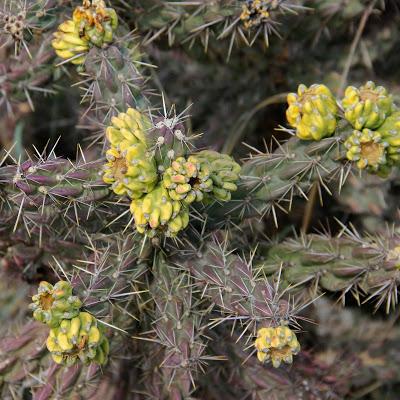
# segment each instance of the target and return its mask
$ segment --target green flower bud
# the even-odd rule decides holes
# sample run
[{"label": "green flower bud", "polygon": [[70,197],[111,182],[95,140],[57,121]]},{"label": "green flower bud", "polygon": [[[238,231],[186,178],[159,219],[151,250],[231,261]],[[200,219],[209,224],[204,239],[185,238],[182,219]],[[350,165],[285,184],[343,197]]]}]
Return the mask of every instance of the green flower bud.
[{"label": "green flower bud", "polygon": [[386,152],[387,150],[387,156],[393,165],[400,165],[400,112],[395,112],[388,117],[383,124],[379,127],[377,131],[381,135],[383,140],[387,145]]},{"label": "green flower bud", "polygon": [[70,319],[78,315],[82,304],[79,298],[72,295],[72,286],[67,281],[59,281],[54,286],[47,282],[42,281],[40,284],[38,290],[38,294],[33,296],[32,299],[33,303],[30,304],[30,307],[33,311],[33,317],[38,321],[46,324],[52,327],[57,327],[62,319]]},{"label": "green flower bud", "polygon": [[388,172],[389,167],[387,157],[387,150],[388,144],[383,139],[382,135],[378,132],[367,129],[363,129],[362,131],[355,130],[347,139],[344,144],[347,150],[346,156],[349,160],[354,161],[359,169],[366,169],[370,172],[376,173],[384,175]]},{"label": "green flower bud", "polygon": [[211,193],[218,201],[230,201],[232,192],[237,190],[237,183],[241,169],[240,165],[233,160],[229,155],[210,150],[205,150],[193,155],[193,156],[200,165],[206,165],[211,171],[210,177],[213,183]]},{"label": "green flower bud", "polygon": [[172,200],[181,201],[186,204],[190,204],[194,201],[202,201],[204,197],[204,192],[211,192],[212,190],[213,183],[210,177],[211,169],[208,162],[201,163],[195,156],[190,156],[187,160],[182,156],[171,162],[171,167],[167,168],[163,176],[163,186],[167,189]]}]

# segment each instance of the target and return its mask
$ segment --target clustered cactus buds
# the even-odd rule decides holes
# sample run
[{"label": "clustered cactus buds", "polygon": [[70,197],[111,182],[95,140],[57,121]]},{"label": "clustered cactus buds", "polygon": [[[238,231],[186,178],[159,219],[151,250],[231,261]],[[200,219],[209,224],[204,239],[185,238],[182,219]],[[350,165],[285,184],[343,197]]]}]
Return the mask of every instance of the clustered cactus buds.
[{"label": "clustered cactus buds", "polygon": [[59,281],[54,286],[47,282],[41,282],[39,286],[38,293],[32,297],[33,302],[30,307],[34,310],[33,315],[35,319],[50,326],[50,332],[46,342],[47,348],[51,353],[53,359],[56,363],[71,366],[80,361],[86,364],[93,362],[101,365],[106,363],[109,349],[108,340],[104,334],[95,317],[89,313],[81,311],[82,303],[78,297],[72,295],[72,287],[70,283],[65,281]]},{"label": "clustered cactus buds", "polygon": [[[347,150],[346,156],[350,161],[355,161],[358,168],[363,169],[367,169],[371,172],[375,172],[385,177],[390,171],[392,166],[397,165],[399,161],[400,129],[400,113],[396,112],[392,113],[392,103],[391,96],[386,96],[386,91],[383,87],[378,87],[379,93],[383,93],[384,100],[379,100],[379,96],[374,99],[367,99],[364,107],[361,103],[359,109],[365,114],[354,121],[353,116],[357,109],[357,106],[349,118],[348,114],[350,111],[345,114],[347,120],[355,126],[369,126],[372,128],[363,128],[362,131],[355,130],[349,136],[344,144]],[[370,111],[372,116],[367,118],[366,114],[371,107],[376,109],[376,111]],[[375,87],[373,83],[369,83],[368,87]]]},{"label": "clustered cactus buds", "polygon": [[43,281],[39,284],[38,294],[33,296],[32,299],[31,309],[33,309],[33,317],[38,321],[46,324],[52,327],[57,327],[60,323],[62,319],[70,319],[78,315],[80,309],[82,304],[78,297],[72,295],[72,286],[67,281],[59,281],[54,286],[47,282]]},{"label": "clustered cactus buds", "polygon": [[271,362],[274,368],[278,368],[281,364],[283,362],[291,364],[293,360],[293,355],[297,355],[300,350],[300,345],[294,332],[287,326],[281,325],[282,326],[263,328],[259,329],[257,333],[257,338],[255,341],[255,346],[257,350],[257,357],[261,363]]},{"label": "clustered cactus buds", "polygon": [[212,191],[212,187],[213,183],[210,177],[211,169],[208,163],[202,163],[194,156],[190,156],[187,160],[183,157],[179,157],[171,162],[171,166],[165,172],[163,176],[163,186],[167,189],[171,199],[181,201],[186,204],[190,204],[194,201],[202,201],[204,197],[204,193]]},{"label": "clustered cactus buds", "polygon": [[223,154],[210,150],[205,150],[195,154],[196,159],[202,164],[209,163],[211,174],[210,176],[212,181],[211,191],[213,196],[220,201],[229,201],[231,198],[231,193],[237,191],[237,182],[238,182],[241,169],[240,165],[233,160],[229,155]]},{"label": "clustered cactus buds", "polygon": [[158,234],[163,234],[174,237],[180,231],[186,228],[189,222],[189,212],[186,206],[179,201],[172,199],[169,195],[167,190],[160,183],[155,189],[141,198],[131,202],[130,210],[135,220],[135,225],[138,232],[145,234],[151,238]]},{"label": "clustered cactus buds", "polygon": [[86,54],[92,46],[100,47],[104,44],[108,44],[113,41],[114,33],[118,26],[118,18],[114,9],[106,7],[103,0],[84,0],[83,5],[76,8],[71,19],[64,22],[58,27],[58,31],[54,33],[55,39],[51,42],[58,56],[74,64],[79,65],[84,63],[86,58]]},{"label": "clustered cactus buds", "polygon": [[52,45],[59,57],[67,60],[73,64],[79,65],[84,63],[85,59],[85,55],[89,50],[89,41],[84,37],[80,36],[79,28],[73,20],[69,20],[64,22],[58,27],[58,31],[53,34],[55,38],[52,42]]},{"label": "clustered cactus buds", "polygon": [[[359,88],[350,85],[345,91],[345,96],[339,103],[326,86],[315,84],[308,88],[304,85],[300,85],[297,94],[291,92],[287,97],[289,107],[286,112],[288,123],[296,129],[296,134],[300,139],[319,141],[325,137],[334,135],[342,138],[347,159],[355,163],[357,167],[382,176],[387,176],[394,165],[398,165],[399,159],[399,151],[400,115],[392,98],[385,88],[370,81]],[[340,116],[338,104],[343,108],[344,118]]]},{"label": "clustered cactus buds", "polygon": [[[108,162],[104,167],[103,181],[111,185],[114,192],[119,195],[126,195],[132,199],[130,209],[135,221],[137,231],[150,237],[160,234],[173,237],[189,225],[189,212],[188,205],[195,201],[209,202],[213,199],[220,201],[230,201],[232,191],[238,190],[236,184],[239,179],[240,167],[230,156],[207,150],[189,155],[185,154],[187,150],[181,142],[186,138],[181,129],[174,129],[172,134],[170,128],[161,121],[156,122],[156,127],[152,128],[150,121],[145,115],[130,107],[126,112],[112,118],[112,123],[105,131],[111,147],[106,152]],[[151,135],[160,130],[165,134],[156,138],[153,146],[148,146],[154,139]],[[177,144],[182,155],[175,158]]]},{"label": "clustered cactus buds", "polygon": [[342,105],[345,113],[345,117],[356,130],[362,130],[363,128],[374,129],[378,128],[392,112],[393,108],[393,100],[391,96],[383,86],[376,86],[374,82],[368,81],[367,83],[359,88],[352,86],[347,87],[345,91],[345,96],[342,101]]},{"label": "clustered cactus buds", "polygon": [[111,43],[113,39],[113,34],[118,26],[118,17],[114,9],[106,7],[104,0],[84,0],[82,6],[75,8],[72,19],[74,21],[78,28],[80,36],[84,36],[89,42],[96,46],[100,47],[104,44]]},{"label": "clustered cactus buds", "polygon": [[47,348],[51,353],[53,359],[56,363],[71,366],[80,361],[85,364],[93,362],[101,365],[106,363],[109,349],[108,341],[98,324],[96,319],[90,314],[86,312],[80,312],[77,316],[71,319],[67,319],[61,320],[58,326],[51,329],[48,337],[46,343]]},{"label": "clustered cactus buds", "polygon": [[243,22],[245,28],[248,29],[252,27],[257,26],[266,21],[270,16],[269,10],[270,8],[270,1],[260,0],[246,0],[242,7],[242,13],[240,16],[240,18]]},{"label": "clustered cactus buds", "polygon": [[290,125],[296,128],[296,133],[299,138],[305,140],[320,140],[326,137],[332,136],[336,130],[337,122],[336,118],[338,109],[335,99],[330,90],[324,85],[315,84],[307,88],[304,84],[299,85],[297,93],[290,93],[287,98],[289,106],[286,113],[287,119]]}]

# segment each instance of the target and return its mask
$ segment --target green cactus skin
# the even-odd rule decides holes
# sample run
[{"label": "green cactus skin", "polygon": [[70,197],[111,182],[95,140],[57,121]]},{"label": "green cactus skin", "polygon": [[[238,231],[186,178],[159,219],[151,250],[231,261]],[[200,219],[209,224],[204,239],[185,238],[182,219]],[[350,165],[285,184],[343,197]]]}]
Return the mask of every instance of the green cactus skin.
[{"label": "green cactus skin", "polygon": [[125,112],[127,108],[131,107],[139,109],[146,109],[149,105],[144,87],[145,79],[142,74],[142,67],[140,61],[140,54],[135,44],[131,49],[123,44],[116,43],[104,48],[93,47],[87,55],[84,66],[85,70],[82,78],[85,82],[83,86],[83,92],[82,99],[84,104],[88,103],[88,108],[94,112],[98,121],[102,123],[108,123],[112,116],[116,115],[120,112]]},{"label": "green cactus skin", "polygon": [[367,238],[354,235],[350,233],[342,237],[334,237],[318,235],[310,235],[293,239],[289,239],[281,243],[272,245],[263,255],[265,259],[259,262],[259,266],[265,274],[270,275],[280,273],[283,287],[292,287],[295,292],[307,293],[313,298],[321,291],[337,292],[344,303],[347,293],[353,293],[358,302],[374,301],[377,308],[383,305],[388,313],[397,303],[396,293],[400,280],[399,238],[397,234],[387,233],[385,235]]},{"label": "green cactus skin", "polygon": [[207,212],[212,221],[227,221],[231,219],[237,221],[252,217],[260,218],[267,216],[272,217],[277,226],[277,213],[279,209],[290,209],[293,198],[297,196],[306,197],[313,184],[315,183],[328,190],[328,182],[336,182],[339,187],[343,184],[347,175],[346,170],[346,165],[342,163],[344,156],[340,135],[331,138],[327,138],[317,142],[310,143],[294,138],[281,145],[273,152],[261,153],[250,158],[243,165],[240,173],[241,179],[238,185],[238,190],[232,194],[232,200],[221,207],[218,203],[210,207]]},{"label": "green cactus skin", "polygon": [[188,269],[195,279],[198,290],[202,291],[204,297],[217,306],[222,315],[222,319],[229,321],[229,316],[240,318],[241,324],[249,325],[249,330],[254,330],[263,326],[267,327],[273,324],[278,324],[282,321],[286,321],[289,317],[295,318],[295,311],[287,300],[280,297],[273,285],[269,284],[267,280],[259,277],[251,262],[241,259],[238,255],[232,254],[227,248],[227,239],[222,233],[218,233],[206,244],[204,252],[200,252],[197,256],[196,262],[180,260],[176,262],[182,267]]}]

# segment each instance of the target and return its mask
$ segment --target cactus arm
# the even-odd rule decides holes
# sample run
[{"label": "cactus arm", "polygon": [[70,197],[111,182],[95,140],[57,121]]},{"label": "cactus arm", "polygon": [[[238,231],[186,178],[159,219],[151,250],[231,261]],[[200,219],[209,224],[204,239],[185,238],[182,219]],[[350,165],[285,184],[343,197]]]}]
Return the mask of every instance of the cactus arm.
[{"label": "cactus arm", "polygon": [[277,288],[269,283],[264,276],[258,274],[252,264],[252,260],[246,260],[227,250],[225,240],[220,237],[215,236],[213,241],[208,242],[205,251],[197,258],[195,263],[191,261],[179,263],[183,268],[187,268],[193,276],[203,297],[207,299],[219,309],[222,314],[222,320],[236,319],[245,325],[249,330],[254,332],[258,323],[264,326],[279,325],[280,321],[294,320],[295,309],[277,292]]},{"label": "cactus arm", "polygon": [[255,155],[243,164],[241,174],[238,191],[233,194],[231,201],[225,204],[223,209],[219,208],[217,204],[211,206],[207,211],[213,221],[226,221],[222,214],[226,214],[227,218],[235,221],[239,221],[245,218],[271,216],[277,225],[277,211],[290,209],[294,197],[298,196],[307,198],[307,194],[314,183],[330,192],[329,186],[336,184],[340,188],[343,184],[349,172],[348,167],[343,162],[343,151],[341,147],[341,135],[330,138],[326,138],[318,142],[307,142],[294,137],[283,144],[279,144],[275,151]]},{"label": "cactus arm", "polygon": [[[90,223],[95,221],[102,226],[106,226],[107,214],[114,219],[118,214],[111,214],[107,211],[112,205],[109,189],[102,181],[98,174],[103,161],[73,163],[69,160],[57,158],[36,161],[27,161],[21,164],[0,166],[1,220],[2,229],[11,233],[24,229],[29,237],[38,237],[37,242],[41,243],[40,235],[53,231],[62,232],[67,232],[72,226],[89,228]],[[110,207],[104,204],[109,201]],[[102,208],[105,212],[100,212]]]},{"label": "cactus arm", "polygon": [[267,274],[276,273],[282,268],[282,279],[285,285],[291,285],[294,291],[307,293],[312,297],[316,296],[320,291],[326,291],[339,293],[344,303],[347,293],[352,293],[358,302],[374,300],[377,308],[384,304],[387,312],[398,303],[396,294],[400,276],[399,274],[398,235],[392,232],[387,232],[384,236],[363,237],[353,234],[336,237],[313,235],[287,240],[282,243],[270,247],[270,251],[266,253],[266,260],[259,263],[260,268]]},{"label": "cactus arm", "polygon": [[[161,347],[161,351],[154,351],[155,354],[151,363],[158,365],[158,377],[154,380],[149,382],[149,390],[156,390],[162,398],[184,399],[189,397],[195,388],[195,381],[201,366],[201,360],[205,349],[200,330],[201,318],[194,313],[194,298],[188,277],[173,266],[168,264],[161,254],[157,254],[153,267],[154,281],[151,290],[151,294],[154,300],[155,308],[153,320],[154,339]],[[150,387],[154,382],[158,382],[156,389]]]}]

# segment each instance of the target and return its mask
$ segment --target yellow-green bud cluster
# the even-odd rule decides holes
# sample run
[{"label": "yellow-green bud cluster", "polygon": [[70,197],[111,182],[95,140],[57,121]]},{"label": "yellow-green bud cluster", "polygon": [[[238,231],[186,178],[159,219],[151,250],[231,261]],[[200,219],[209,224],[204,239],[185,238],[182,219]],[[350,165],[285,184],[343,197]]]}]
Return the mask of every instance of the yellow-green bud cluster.
[{"label": "yellow-green bud cluster", "polygon": [[136,110],[130,108],[126,112],[112,118],[111,124],[106,130],[106,135],[111,147],[106,152],[107,162],[104,166],[103,181],[111,185],[114,192],[119,195],[126,195],[132,199],[130,210],[134,218],[137,231],[150,237],[160,234],[173,237],[180,231],[187,227],[189,220],[189,214],[188,205],[195,201],[209,200],[213,198],[222,201],[228,201],[231,197],[231,192],[237,190],[237,184],[241,167],[229,156],[213,151],[204,151],[188,156],[184,153],[178,157],[174,158],[173,144],[169,137],[159,136],[155,145],[149,148],[151,142],[152,126],[149,119]]},{"label": "yellow-green bud cluster", "polygon": [[140,114],[136,109],[129,108],[126,113],[121,113],[116,117],[112,117],[112,125],[107,128],[106,135],[111,145],[110,149],[107,150],[106,155],[108,162],[105,164],[103,178],[104,182],[111,185],[114,192],[119,195],[127,195],[133,199],[137,199],[153,190],[158,180],[157,168],[154,158],[149,154],[146,143],[146,136],[145,131],[150,127],[150,122],[145,116]]},{"label": "yellow-green bud cluster", "polygon": [[35,320],[46,324],[52,327],[57,327],[62,319],[69,319],[78,315],[82,304],[78,297],[72,295],[72,287],[69,282],[63,281],[58,282],[54,285],[43,281],[39,284],[38,293],[32,297],[33,304],[31,303],[30,307],[33,311],[33,316]]},{"label": "yellow-green bud cluster", "polygon": [[318,141],[326,137],[332,136],[336,130],[337,122],[336,118],[338,109],[335,99],[330,90],[324,85],[318,84],[314,84],[307,88],[304,84],[299,85],[297,93],[290,93],[287,97],[289,107],[286,112],[288,123],[296,129],[296,133],[299,138],[305,140],[314,140]]},{"label": "yellow-green bud cluster", "polygon": [[387,157],[391,165],[399,165],[400,159],[400,110],[390,115],[381,126],[377,130],[381,135],[383,140],[387,145],[386,149]]},{"label": "yellow-green bud cluster", "polygon": [[92,2],[84,0],[83,5],[75,8],[72,18],[62,23],[54,34],[55,39],[51,43],[58,56],[69,61],[74,64],[79,65],[85,63],[86,54],[92,45],[100,47],[104,44],[111,43],[113,39],[113,34],[118,25],[118,18],[114,9],[110,8],[106,8],[103,0],[93,0]]},{"label": "yellow-green bud cluster", "polygon": [[382,125],[385,120],[393,111],[393,100],[391,96],[383,86],[376,86],[374,82],[370,81],[359,88],[351,86],[347,87],[345,91],[345,96],[342,101],[345,117],[356,130],[361,130],[364,128],[375,129]]},{"label": "yellow-green bud cluster", "polygon": [[70,366],[81,360],[84,364],[94,362],[100,364],[106,363],[109,350],[109,346],[108,341],[94,316],[87,312],[81,312],[82,303],[78,297],[72,295],[72,287],[70,283],[63,281],[59,281],[54,286],[47,282],[41,282],[39,286],[38,293],[32,297],[33,303],[30,305],[34,312],[33,315],[36,320],[48,324],[51,328],[46,343],[48,349],[51,353],[53,360],[57,363]]},{"label": "yellow-green bud cluster", "polygon": [[229,201],[231,198],[231,192],[237,191],[237,183],[241,169],[240,165],[233,160],[229,155],[210,150],[206,150],[193,154],[198,163],[202,165],[208,164],[211,171],[210,177],[212,181],[212,194],[218,201]]},{"label": "yellow-green bud cluster", "polygon": [[77,316],[71,319],[65,319],[60,322],[59,326],[51,329],[46,342],[47,348],[51,353],[53,359],[56,363],[71,366],[80,361],[85,364],[93,362],[101,365],[106,363],[109,350],[109,344],[107,339],[98,324],[96,318],[87,312],[80,312]]},{"label": "yellow-green bud cluster", "polygon": [[242,12],[240,18],[245,28],[249,29],[255,26],[257,26],[266,21],[270,19],[270,14],[269,10],[270,8],[271,2],[267,0],[246,0],[242,7]]},{"label": "yellow-green bud cluster", "polygon": [[379,172],[381,168],[386,169],[387,162],[386,155],[386,151],[387,143],[383,142],[381,134],[379,132],[368,129],[364,129],[360,131],[355,130],[347,139],[344,144],[347,149],[346,155],[349,160],[354,161],[359,169],[367,169],[371,172]]},{"label": "yellow-green bud cluster", "polygon": [[204,197],[204,193],[212,191],[213,182],[210,177],[211,169],[209,163],[200,162],[195,156],[190,156],[187,160],[182,156],[171,162],[171,167],[167,168],[163,175],[163,185],[168,191],[170,198],[173,200],[181,201],[186,204],[190,204],[194,201],[202,201]]},{"label": "yellow-green bud cluster", "polygon": [[154,237],[157,233],[164,233],[166,236],[175,237],[178,232],[186,228],[189,222],[189,211],[180,201],[172,200],[166,188],[160,183],[155,189],[140,199],[132,201],[130,209],[134,217],[137,232],[144,233],[150,237]]},{"label": "yellow-green bud cluster", "polygon": [[69,60],[72,64],[79,65],[84,63],[86,54],[89,50],[89,41],[85,37],[81,37],[77,24],[72,20],[67,20],[60,25],[54,35],[55,39],[52,41],[52,45],[55,50],[57,55],[61,58]]},{"label": "yellow-green bud cluster", "polygon": [[379,128],[375,131],[366,128],[361,131],[354,131],[346,140],[344,144],[347,149],[346,157],[350,160],[356,162],[357,167],[361,169],[366,169],[370,172],[374,172],[384,176],[388,174],[392,165],[398,165],[400,160],[400,112],[395,112],[389,116]]},{"label": "yellow-green bud cluster", "polygon": [[104,44],[111,43],[113,39],[113,34],[118,26],[118,17],[114,9],[106,7],[104,0],[84,0],[82,6],[75,8],[72,19],[77,25],[81,36],[84,36],[88,41],[96,46],[100,47]]},{"label": "yellow-green bud cluster", "polygon": [[261,363],[271,362],[274,368],[278,368],[281,364],[283,362],[291,364],[293,360],[293,355],[297,355],[300,350],[300,345],[294,332],[287,326],[282,325],[277,327],[262,328],[258,330],[257,338],[255,341],[255,346],[257,350],[257,357]]}]

